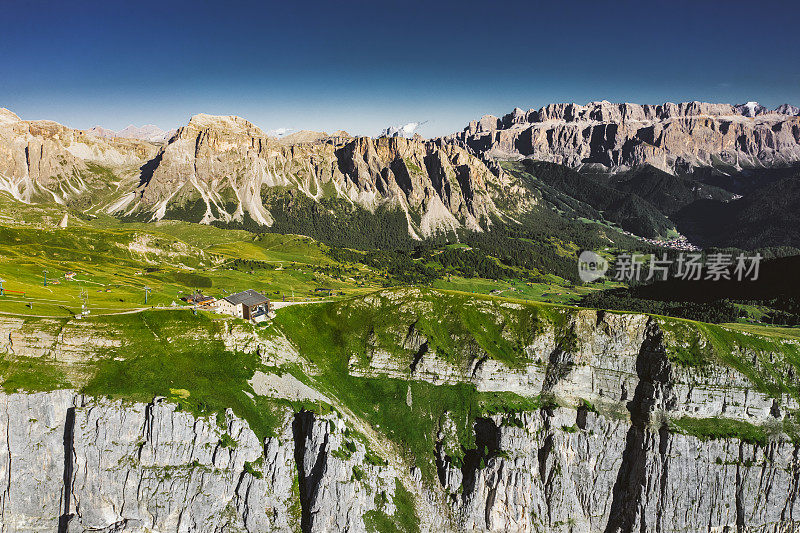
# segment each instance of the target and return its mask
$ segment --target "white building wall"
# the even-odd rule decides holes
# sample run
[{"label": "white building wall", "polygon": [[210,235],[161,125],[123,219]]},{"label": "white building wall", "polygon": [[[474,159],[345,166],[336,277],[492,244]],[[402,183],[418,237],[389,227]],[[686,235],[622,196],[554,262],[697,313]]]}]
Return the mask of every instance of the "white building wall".
[{"label": "white building wall", "polygon": [[242,305],[234,305],[228,301],[223,298],[216,302],[216,311],[220,313],[227,314],[235,316],[239,318],[243,318],[243,309]]}]

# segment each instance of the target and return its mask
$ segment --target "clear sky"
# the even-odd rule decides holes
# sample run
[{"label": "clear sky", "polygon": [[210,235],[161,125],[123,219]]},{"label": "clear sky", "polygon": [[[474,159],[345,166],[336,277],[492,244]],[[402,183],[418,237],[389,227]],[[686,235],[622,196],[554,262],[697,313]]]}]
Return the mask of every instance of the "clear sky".
[{"label": "clear sky", "polygon": [[425,137],[451,133],[484,114],[503,115],[515,107],[537,108],[552,102],[629,101],[644,103],[696,100],[738,103],[754,99],[772,108],[786,101],[800,106],[800,2],[674,1],[668,2],[595,0],[590,2],[414,1],[241,1],[189,2],[166,0],[42,2],[19,0],[0,3],[0,104],[27,119],[49,118],[79,129],[97,124],[114,129],[151,123],[166,129],[184,124],[192,114],[201,113],[242,115],[265,130],[284,128],[326,130],[345,129],[354,134],[375,135],[386,126],[414,121],[428,121],[420,131]]}]

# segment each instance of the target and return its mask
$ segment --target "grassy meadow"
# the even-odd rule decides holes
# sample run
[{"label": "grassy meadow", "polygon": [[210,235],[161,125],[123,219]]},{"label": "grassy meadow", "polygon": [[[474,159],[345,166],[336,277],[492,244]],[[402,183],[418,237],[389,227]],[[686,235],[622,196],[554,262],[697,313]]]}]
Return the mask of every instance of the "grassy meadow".
[{"label": "grassy meadow", "polygon": [[[198,290],[217,297],[251,288],[258,290],[274,299],[318,299],[322,297],[317,288],[333,289],[334,294],[355,294],[378,286],[379,276],[363,267],[338,265],[324,254],[324,245],[303,236],[269,234],[260,236],[246,232],[172,221],[149,224],[125,224],[112,220],[79,221],[62,230],[54,225],[33,227],[0,225],[0,279],[4,280],[5,297],[0,298],[0,312],[41,316],[70,316],[80,312],[84,299],[93,313],[113,313],[153,307],[181,305],[181,297]],[[151,288],[145,303],[145,286]],[[66,273],[74,273],[70,280]]]},{"label": "grassy meadow", "polygon": [[[128,222],[100,213],[90,216],[70,211],[66,229],[57,226],[66,211],[62,208],[28,205],[12,202],[0,195],[0,279],[4,280],[5,296],[0,299],[0,313],[51,317],[72,316],[81,312],[83,302],[93,314],[110,314],[154,307],[181,306],[181,298],[198,289],[217,298],[252,287],[275,300],[317,300],[329,295],[315,289],[331,289],[333,298],[357,295],[381,287],[402,284],[387,266],[333,260],[325,244],[302,235],[261,234],[177,221],[166,220],[152,223]],[[605,285],[577,286],[555,276],[546,276],[542,282],[532,282],[521,279],[498,279],[468,278],[443,272],[440,278],[431,282],[431,287],[477,294],[493,294],[526,300],[571,304],[590,292],[602,289]],[[450,248],[464,247],[455,243]]]}]

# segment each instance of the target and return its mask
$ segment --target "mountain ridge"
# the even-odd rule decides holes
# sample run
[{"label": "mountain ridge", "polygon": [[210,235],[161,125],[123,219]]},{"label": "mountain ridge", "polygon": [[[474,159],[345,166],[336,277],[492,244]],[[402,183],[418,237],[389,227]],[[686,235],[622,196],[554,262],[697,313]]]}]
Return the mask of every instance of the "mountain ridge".
[{"label": "mountain ridge", "polygon": [[177,132],[176,128],[166,131],[153,124],[147,124],[141,127],[131,124],[121,130],[117,131],[111,130],[98,125],[86,130],[90,134],[105,138],[127,138],[143,140],[153,142],[166,142]]},{"label": "mountain ridge", "polygon": [[791,114],[795,108],[787,104],[771,112],[753,102],[739,106],[698,102],[671,103],[647,105],[602,101],[586,104],[551,104],[536,110],[524,111],[518,108],[500,118],[488,115],[469,123],[461,132],[445,137],[449,141],[462,145],[485,157],[504,159],[527,157],[554,162],[577,168],[592,165],[612,172],[646,164],[673,173],[699,167],[729,167],[738,169],[789,164],[800,161],[800,117]]},{"label": "mountain ridge", "polygon": [[463,149],[448,143],[390,138],[379,139],[334,137],[325,142],[287,145],[269,136],[247,120],[232,116],[221,117],[201,114],[192,117],[143,169],[139,187],[110,208],[109,213],[127,216],[145,213],[153,220],[164,218],[170,206],[195,204],[203,212],[197,222],[241,222],[245,216],[264,226],[271,226],[272,217],[264,202],[263,191],[293,189],[316,201],[329,196],[351,206],[372,211],[383,205],[392,205],[405,213],[409,234],[416,239],[463,228],[480,231],[496,217],[503,217],[492,199],[502,195],[512,182],[498,167],[493,171],[477,158]]},{"label": "mountain ridge", "polygon": [[[243,117],[196,114],[164,143],[95,135],[50,121],[24,121],[9,110],[0,111],[0,191],[26,203],[50,202],[139,221],[175,219],[261,231],[270,229],[281,210],[294,209],[292,216],[280,218],[284,231],[299,217],[317,215],[318,224],[345,224],[358,212],[380,226],[383,214],[391,213],[393,232],[403,226],[412,240],[488,230],[495,224],[520,221],[541,201],[541,190],[527,186],[524,177],[505,172],[496,158],[537,159],[582,172],[570,178],[571,187],[559,179],[552,207],[558,216],[624,222],[624,228],[648,239],[674,235],[674,221],[666,220],[697,200],[729,201],[739,194],[736,184],[743,164],[770,171],[800,161],[800,119],[789,105],[768,112],[753,102],[740,106],[694,102],[656,106],[597,102],[584,106],[556,103],[528,113],[518,109],[502,118],[485,117],[450,138],[352,137],[343,131],[333,133],[303,131],[277,139]],[[577,184],[590,178],[624,193],[590,194],[581,200]],[[714,171],[712,186],[686,172]],[[573,203],[565,195],[584,205],[562,212],[555,206]],[[682,221],[702,222],[682,215]],[[527,145],[534,153],[520,153]],[[619,200],[608,203],[609,194]]]}]

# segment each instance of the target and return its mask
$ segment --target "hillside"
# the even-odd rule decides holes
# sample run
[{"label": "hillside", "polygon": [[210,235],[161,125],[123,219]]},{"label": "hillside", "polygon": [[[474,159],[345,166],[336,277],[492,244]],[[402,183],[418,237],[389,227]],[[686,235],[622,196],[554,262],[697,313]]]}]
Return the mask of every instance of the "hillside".
[{"label": "hillside", "polygon": [[566,166],[540,161],[526,159],[519,162],[504,162],[504,168],[536,187],[536,181],[541,182],[549,186],[542,191],[546,200],[557,206],[565,205],[578,216],[596,219],[605,219],[634,234],[651,238],[665,236],[675,229],[673,223],[654,206],[632,192],[624,192],[603,184],[589,176],[582,175]]},{"label": "hillside", "polygon": [[637,195],[654,206],[660,211],[668,216],[672,216],[681,209],[697,200],[712,200],[724,202],[729,201],[734,198],[735,194],[718,187],[685,177],[674,175],[648,165],[613,175],[610,179],[611,184],[615,189]]},{"label": "hillside", "polygon": [[710,200],[695,203],[687,206],[677,213],[674,217],[680,229],[697,242],[705,244],[753,249],[759,247],[800,247],[800,220],[797,213],[800,208],[800,178],[794,177],[780,180],[766,185],[740,199],[726,203]]},{"label": "hillside", "polygon": [[[318,287],[347,295],[385,286],[416,284],[480,292],[505,291],[521,297],[570,302],[599,287],[576,287],[575,249],[606,246],[609,234],[617,236],[620,247],[634,244],[631,238],[612,233],[597,224],[571,223],[543,209],[540,216],[528,216],[515,232],[497,226],[488,232],[465,234],[462,243],[397,241],[397,236],[383,228],[388,242],[397,242],[398,248],[357,250],[335,243],[368,243],[358,226],[344,228],[338,235],[319,230],[322,241],[298,234],[259,233],[170,220],[154,222],[124,222],[107,215],[94,217],[48,205],[29,205],[0,197],[0,276],[9,292],[3,308],[25,314],[67,316],[80,313],[82,289],[87,291],[88,305],[97,312],[130,311],[144,305],[144,286],[150,287],[148,303],[166,307],[197,288],[215,296],[256,287],[277,299],[292,297],[319,299]],[[45,269],[51,283],[43,287]],[[315,228],[297,224],[296,231]],[[64,279],[68,272],[76,273],[73,280]],[[369,229],[369,219],[362,219]]]}]

